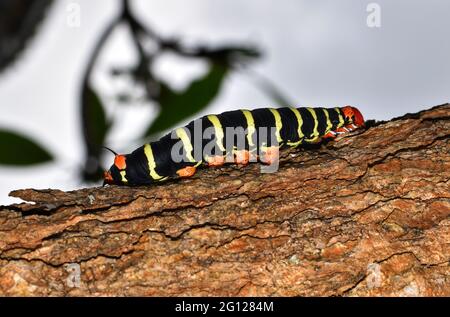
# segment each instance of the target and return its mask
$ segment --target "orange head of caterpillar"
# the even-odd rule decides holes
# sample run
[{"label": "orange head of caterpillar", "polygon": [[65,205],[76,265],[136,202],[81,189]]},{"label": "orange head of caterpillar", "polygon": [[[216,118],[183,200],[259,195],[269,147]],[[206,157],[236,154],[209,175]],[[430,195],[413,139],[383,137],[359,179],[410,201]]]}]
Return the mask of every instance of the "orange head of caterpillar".
[{"label": "orange head of caterpillar", "polygon": [[361,113],[357,108],[350,106],[346,106],[342,108],[342,110],[344,114],[345,121],[349,124],[353,124],[357,126],[358,127],[364,127],[365,120],[364,119]]},{"label": "orange head of caterpillar", "polygon": [[126,170],[126,155],[122,155],[118,154],[110,149],[105,147],[107,149],[111,151],[115,156],[113,165],[111,166],[109,170],[104,172],[104,180],[103,184],[123,184],[121,172]]}]

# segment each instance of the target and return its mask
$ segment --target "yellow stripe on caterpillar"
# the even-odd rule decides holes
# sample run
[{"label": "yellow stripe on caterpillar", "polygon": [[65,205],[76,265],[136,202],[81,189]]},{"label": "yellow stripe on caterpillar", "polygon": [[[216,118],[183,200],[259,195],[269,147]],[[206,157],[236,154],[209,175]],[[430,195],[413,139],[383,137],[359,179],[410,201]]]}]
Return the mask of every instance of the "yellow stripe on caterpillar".
[{"label": "yellow stripe on caterpillar", "polygon": [[315,108],[307,108],[307,109],[311,114],[313,118],[314,122],[314,126],[313,131],[310,138],[305,140],[305,141],[313,143],[317,141],[319,139],[318,124],[319,124],[318,120],[317,115],[314,109]]},{"label": "yellow stripe on caterpillar", "polygon": [[298,125],[297,132],[299,140],[300,141],[294,142],[289,142],[287,143],[289,146],[296,147],[302,143],[302,141],[304,138],[305,137],[301,129],[303,125],[303,120],[300,113],[297,109],[293,107],[289,107],[292,111],[296,117]]},{"label": "yellow stripe on caterpillar", "polygon": [[272,113],[274,116],[275,122],[276,134],[277,142],[281,145],[283,141],[280,134],[282,127],[282,120],[280,114],[277,110],[273,108],[269,108],[269,109]]},{"label": "yellow stripe on caterpillar", "polygon": [[334,108],[338,115],[339,121],[339,123],[337,127],[339,128],[343,126],[344,126],[345,122],[345,121],[342,115],[339,107],[336,107]]},{"label": "yellow stripe on caterpillar", "polygon": [[216,115],[208,115],[207,117],[209,120],[213,125],[214,126],[217,145],[222,152],[225,152],[225,149],[223,145],[224,134],[222,126],[219,119]]},{"label": "yellow stripe on caterpillar", "polygon": [[250,111],[246,110],[241,110],[244,115],[246,119],[247,125],[247,136],[248,144],[252,147],[255,145],[253,141],[253,136],[256,131],[254,120],[254,119]]},{"label": "yellow stripe on caterpillar", "polygon": [[330,119],[328,110],[324,108],[323,107],[323,111],[325,115],[326,119],[327,126],[326,127],[324,135],[325,134],[326,134],[331,131],[331,130],[333,126],[333,125]]},{"label": "yellow stripe on caterpillar", "polygon": [[120,170],[121,179],[123,183],[128,183],[128,181],[126,177],[126,172],[127,171],[123,170],[121,172]]},{"label": "yellow stripe on caterpillar", "polygon": [[182,142],[185,150],[187,159],[191,162],[195,163],[196,162],[192,155],[193,149],[193,147],[190,139],[184,128],[180,128],[176,129],[176,134],[179,139],[181,139]]},{"label": "yellow stripe on caterpillar", "polygon": [[147,143],[144,147],[144,152],[148,162],[149,174],[153,180],[161,180],[163,177],[158,174],[155,169],[156,167],[156,163],[154,158],[153,151],[151,145]]}]

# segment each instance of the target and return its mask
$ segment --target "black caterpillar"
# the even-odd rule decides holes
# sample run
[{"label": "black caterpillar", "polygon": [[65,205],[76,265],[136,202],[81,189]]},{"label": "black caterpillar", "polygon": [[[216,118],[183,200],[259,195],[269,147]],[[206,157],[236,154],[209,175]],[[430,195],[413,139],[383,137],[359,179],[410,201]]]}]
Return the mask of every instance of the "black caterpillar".
[{"label": "black caterpillar", "polygon": [[349,132],[364,125],[364,118],[357,108],[349,106],[332,108],[264,108],[252,110],[235,110],[216,115],[209,115],[193,121],[184,127],[176,129],[159,140],[142,146],[129,154],[123,155],[115,154],[114,163],[109,170],[104,173],[104,184],[131,185],[142,185],[166,180],[172,178],[192,176],[199,165],[219,166],[225,163],[234,163],[244,165],[257,161],[269,165],[278,160],[279,147],[295,147],[308,143],[316,143],[326,138],[335,138],[337,134]]}]

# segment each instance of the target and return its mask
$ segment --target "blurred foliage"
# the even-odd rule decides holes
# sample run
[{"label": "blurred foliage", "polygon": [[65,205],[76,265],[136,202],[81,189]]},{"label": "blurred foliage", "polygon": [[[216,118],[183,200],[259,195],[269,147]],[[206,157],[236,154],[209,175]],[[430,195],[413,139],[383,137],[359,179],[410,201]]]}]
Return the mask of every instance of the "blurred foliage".
[{"label": "blurred foliage", "polygon": [[19,166],[43,163],[53,160],[52,156],[38,144],[32,141],[27,137],[11,131],[0,130],[0,147],[1,151],[0,160],[0,164],[7,165],[15,165]]},{"label": "blurred foliage", "polygon": [[87,120],[86,125],[89,130],[89,134],[90,138],[89,142],[92,143],[92,146],[98,148],[102,147],[109,129],[111,127],[111,123],[107,121],[106,115],[100,99],[94,90],[89,86],[86,91],[87,97],[87,105],[88,112],[86,120]]},{"label": "blurred foliage", "polygon": [[[207,45],[185,46],[180,40],[162,37],[139,21],[131,11],[130,0],[121,0],[121,9],[119,15],[114,17],[99,36],[87,64],[81,81],[79,102],[81,126],[85,148],[85,162],[79,177],[84,181],[98,181],[102,175],[101,158],[104,153],[103,149],[106,138],[116,118],[108,119],[105,112],[105,105],[90,83],[92,73],[101,51],[117,26],[124,25],[129,28],[132,41],[139,58],[136,64],[128,68],[114,68],[111,73],[115,76],[123,76],[132,80],[134,86],[144,87],[146,104],[158,111],[156,119],[148,124],[142,135],[143,140],[155,139],[159,134],[205,109],[219,93],[227,75],[239,69],[243,69],[249,63],[261,57],[260,50],[246,44],[240,45],[233,44],[213,47]],[[171,88],[170,84],[155,77],[153,65],[160,55],[168,52],[192,60],[206,61],[209,66],[208,70],[201,78],[193,79],[184,90],[178,91]],[[0,133],[0,145],[11,154],[0,157],[0,164],[10,164],[23,165],[44,162],[52,159],[51,155],[33,142],[14,133],[5,131]],[[258,85],[267,89],[268,95],[281,104],[288,104],[270,81],[259,78]],[[126,103],[133,100],[133,94],[118,92],[116,98]],[[42,6],[51,2],[47,0],[26,1],[21,0],[22,3],[40,2]],[[0,30],[0,41],[4,42],[5,35]],[[12,2],[7,0],[0,0],[0,8],[5,3]]]},{"label": "blurred foliage", "polygon": [[[86,160],[82,176],[84,180],[95,181],[102,175],[102,169],[100,163],[102,152],[103,142],[110,126],[105,120],[101,107],[99,97],[91,98],[94,94],[89,83],[92,71],[102,47],[118,25],[124,25],[129,28],[134,47],[138,53],[139,58],[136,64],[129,68],[112,70],[113,76],[125,76],[132,79],[134,85],[143,87],[145,91],[145,99],[152,102],[146,103],[159,112],[154,121],[149,123],[142,135],[142,139],[146,140],[155,139],[159,134],[192,116],[206,108],[219,93],[226,76],[238,66],[244,66],[248,63],[260,57],[260,52],[256,48],[245,45],[230,45],[218,47],[211,47],[204,45],[199,45],[192,47],[185,47],[179,40],[163,38],[141,23],[135,16],[131,10],[129,0],[123,0],[121,13],[105,29],[100,37],[88,64],[84,77],[81,94],[82,127],[84,134],[84,142],[86,146]],[[167,52],[193,60],[203,60],[208,63],[209,69],[203,77],[192,80],[184,91],[177,91],[171,88],[169,84],[157,78],[154,73],[153,65],[160,55]],[[117,99],[131,99],[129,95],[118,93]],[[149,45],[152,49],[146,49]]]},{"label": "blurred foliage", "polygon": [[150,136],[166,130],[185,119],[190,117],[204,108],[212,101],[219,91],[224,78],[228,69],[222,65],[218,65],[213,64],[205,76],[192,82],[188,88],[181,92],[174,91],[165,84],[160,84],[159,101],[161,110],[155,120],[151,123],[144,136]]},{"label": "blurred foliage", "polygon": [[53,2],[50,0],[0,0],[0,72],[4,71],[19,55],[24,49],[27,43],[35,33],[49,6]]}]

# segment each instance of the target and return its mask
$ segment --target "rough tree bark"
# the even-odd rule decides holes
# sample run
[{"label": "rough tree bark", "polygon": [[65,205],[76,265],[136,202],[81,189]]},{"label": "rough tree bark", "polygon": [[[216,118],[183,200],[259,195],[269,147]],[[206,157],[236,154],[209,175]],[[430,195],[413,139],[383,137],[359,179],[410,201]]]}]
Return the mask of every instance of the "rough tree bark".
[{"label": "rough tree bark", "polygon": [[[261,174],[257,164],[243,168],[232,166],[201,171],[193,178],[152,187],[129,188],[112,186],[82,189],[70,192],[31,189],[14,191],[10,195],[32,202],[0,207],[0,295],[228,295],[327,296],[332,295],[355,296],[381,295],[404,296],[450,296],[450,139],[450,104],[413,115],[409,115],[354,133],[315,149],[282,152],[280,171],[274,174]],[[79,285],[76,276],[78,268],[80,272]]]}]

